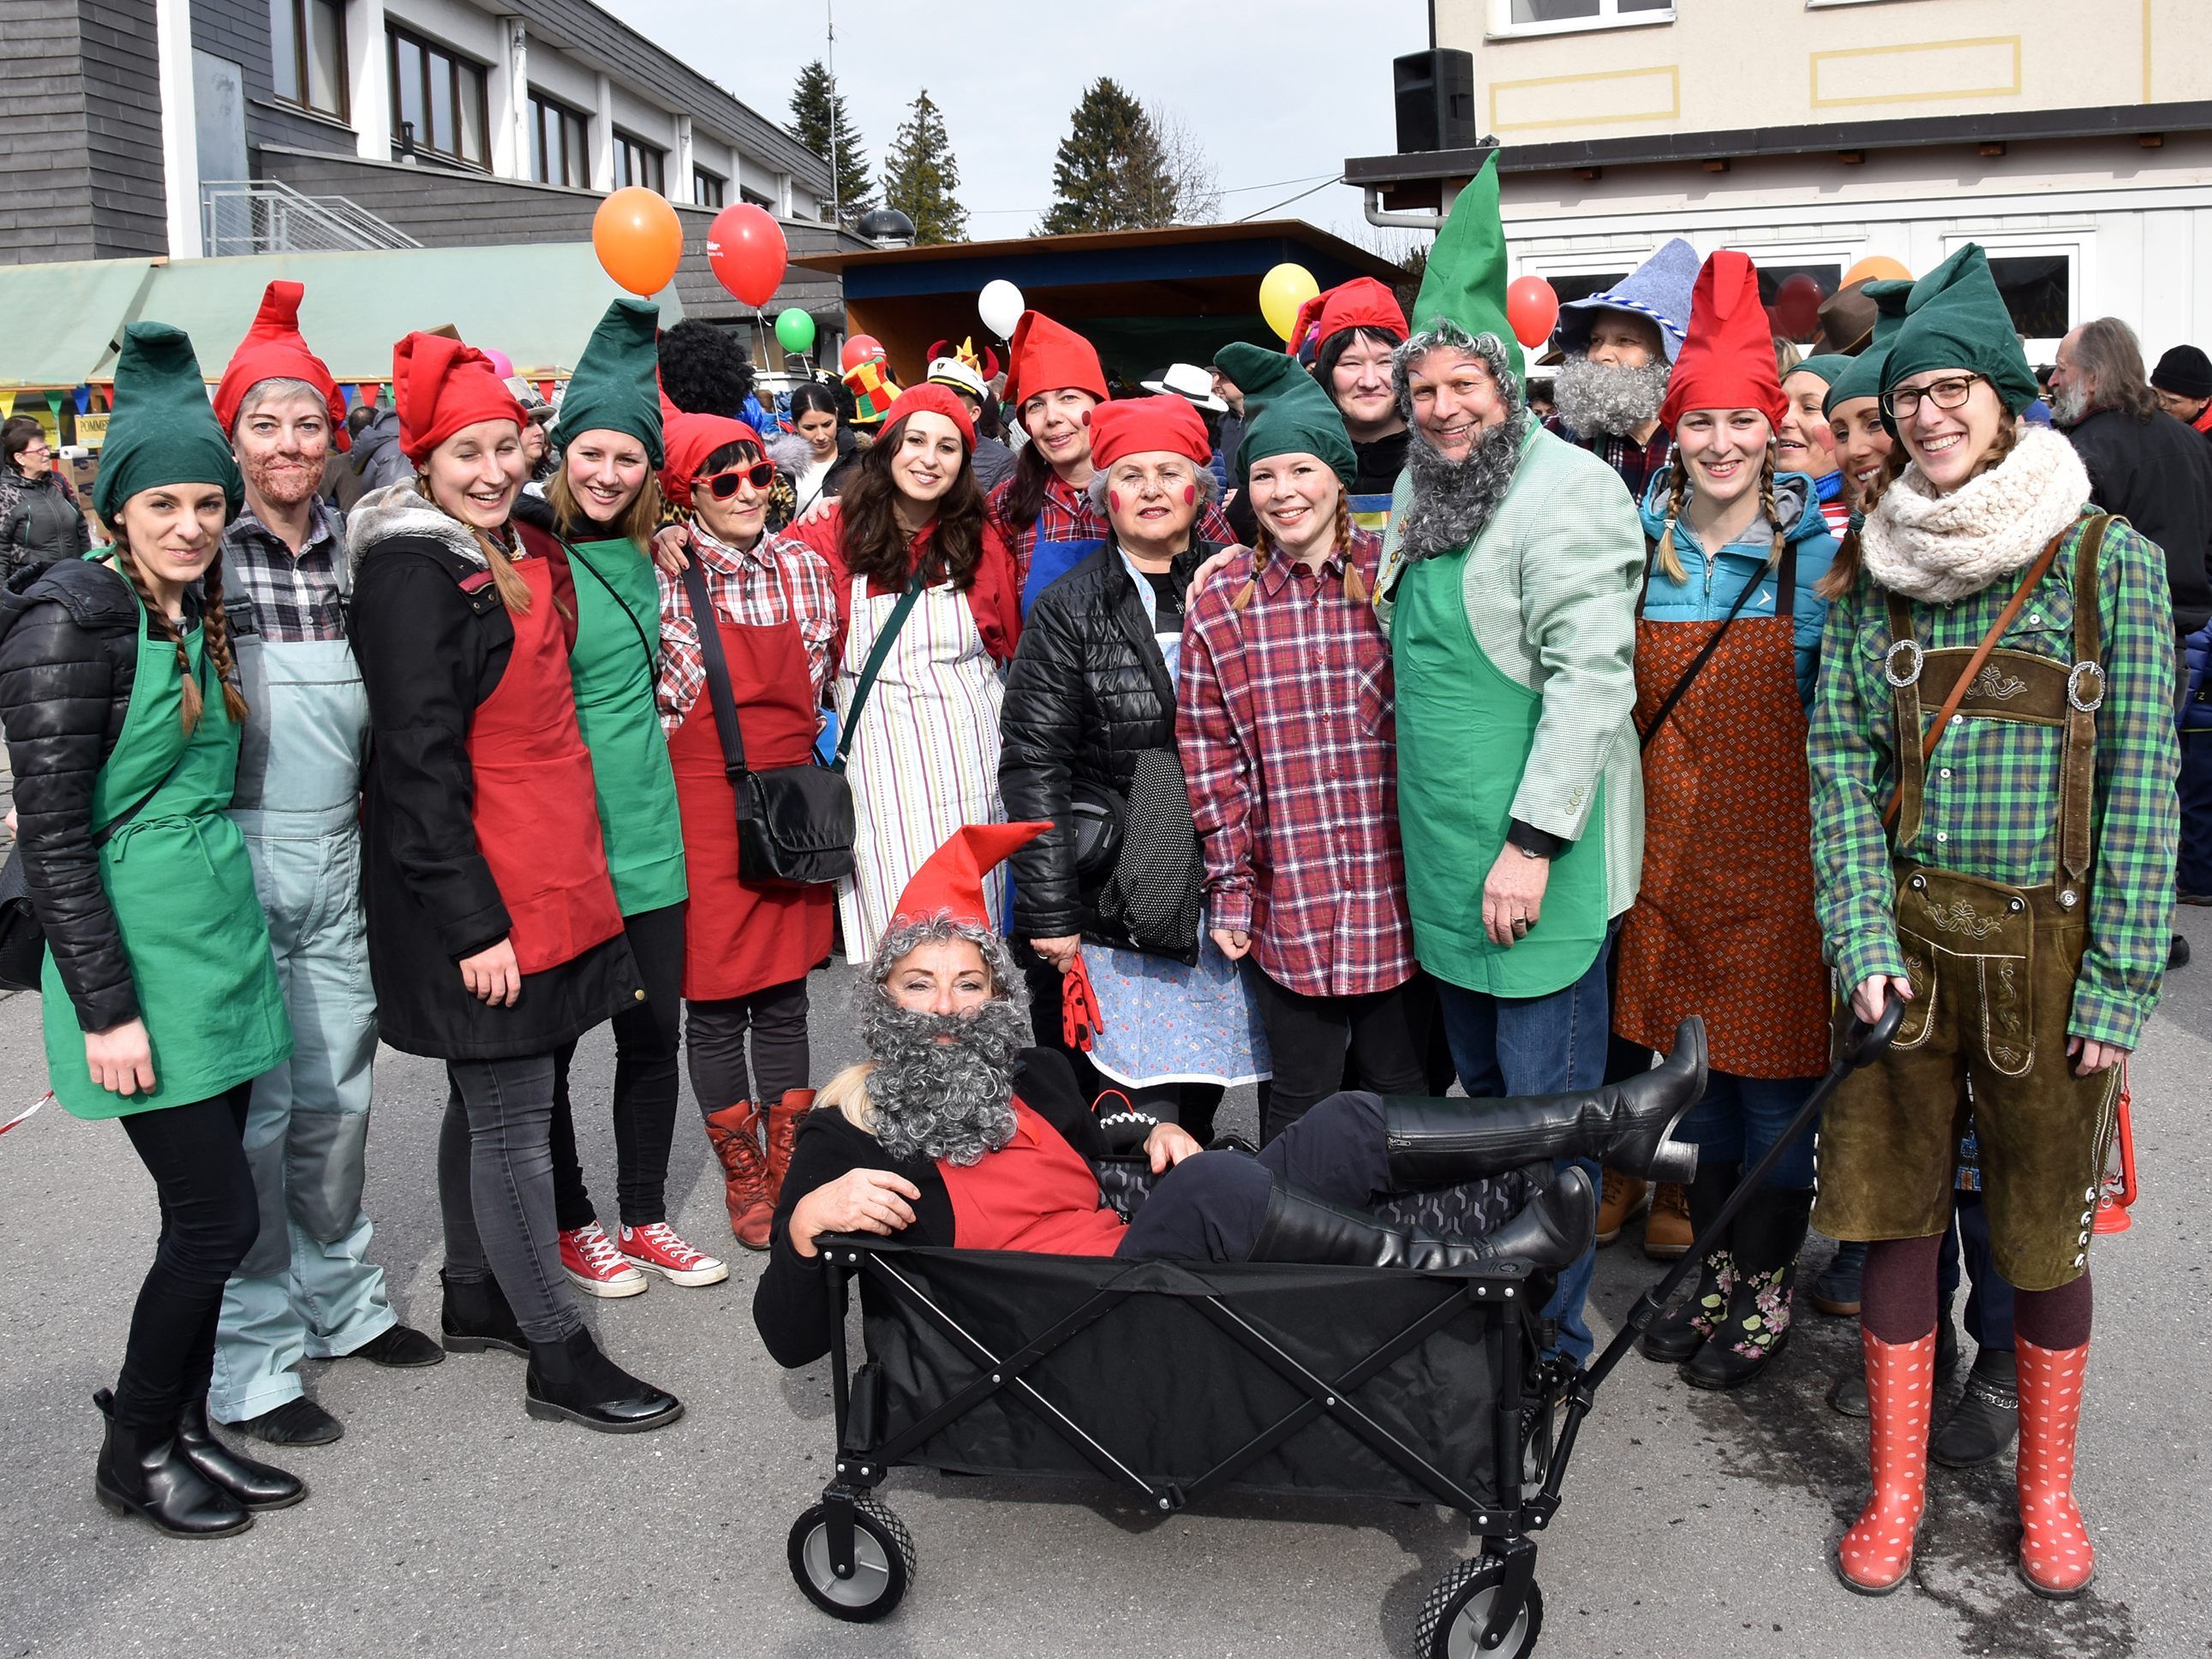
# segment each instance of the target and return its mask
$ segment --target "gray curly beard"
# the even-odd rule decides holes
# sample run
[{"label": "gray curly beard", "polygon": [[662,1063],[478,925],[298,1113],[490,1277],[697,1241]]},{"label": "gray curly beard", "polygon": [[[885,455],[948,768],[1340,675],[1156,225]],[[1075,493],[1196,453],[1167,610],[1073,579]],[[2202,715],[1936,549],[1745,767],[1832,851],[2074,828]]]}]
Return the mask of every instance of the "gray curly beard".
[{"label": "gray curly beard", "polygon": [[1417,431],[1407,451],[1410,481],[1409,504],[1403,516],[1401,545],[1408,562],[1460,551],[1479,537],[1510,489],[1530,419],[1525,410],[1516,410],[1503,423],[1478,432],[1469,455],[1459,460],[1444,457]]},{"label": "gray curly beard", "polygon": [[1595,363],[1584,356],[1572,355],[1558,367],[1553,380],[1554,412],[1561,423],[1577,436],[1628,435],[1656,418],[1666,395],[1672,365],[1662,357],[1633,368]]},{"label": "gray curly beard", "polygon": [[896,1159],[945,1160],[970,1167],[1012,1140],[1016,1123],[1012,1090],[1016,1059],[1030,1040],[1029,1019],[1012,999],[996,996],[969,1014],[946,1016],[903,1008],[880,994],[863,1017],[861,1036],[873,1063],[866,1081],[874,1131],[884,1150]]}]

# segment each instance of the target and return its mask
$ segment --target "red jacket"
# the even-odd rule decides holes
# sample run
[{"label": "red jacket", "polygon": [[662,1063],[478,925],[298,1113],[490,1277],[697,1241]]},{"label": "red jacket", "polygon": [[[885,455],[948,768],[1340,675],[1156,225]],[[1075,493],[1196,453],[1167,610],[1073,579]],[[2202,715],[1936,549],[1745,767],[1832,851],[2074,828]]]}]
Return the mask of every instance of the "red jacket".
[{"label": "red jacket", "polygon": [[[965,596],[987,652],[996,662],[1010,662],[1018,643],[1021,626],[1020,584],[1012,558],[997,527],[987,520],[983,531],[982,554]],[[839,612],[834,659],[842,661],[851,617],[853,574],[843,553],[842,502],[834,501],[824,514],[806,522],[793,524],[783,533],[817,551],[830,567]],[[915,535],[910,550],[909,571],[921,562],[936,527],[933,522]],[[898,590],[878,578],[870,582],[871,595],[888,595]]]}]

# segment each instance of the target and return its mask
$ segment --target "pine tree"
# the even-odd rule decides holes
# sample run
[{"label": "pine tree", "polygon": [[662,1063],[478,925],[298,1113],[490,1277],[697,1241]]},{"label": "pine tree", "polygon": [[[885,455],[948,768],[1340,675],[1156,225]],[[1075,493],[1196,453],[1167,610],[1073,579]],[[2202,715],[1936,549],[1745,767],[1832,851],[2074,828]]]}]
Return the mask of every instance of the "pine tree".
[{"label": "pine tree", "polygon": [[1057,149],[1054,174],[1055,202],[1040,226],[1042,234],[1057,234],[1152,227],[1171,222],[1178,191],[1167,169],[1158,133],[1142,106],[1111,78],[1102,77],[1085,90],[1072,117],[1071,131]]},{"label": "pine tree", "polygon": [[849,224],[874,204],[875,191],[866,155],[835,80],[820,59],[802,68],[791,100],[792,123],[789,130],[803,146],[827,161],[832,159],[833,134],[837,191],[844,221]]},{"label": "pine tree", "polygon": [[959,185],[958,170],[941,112],[924,88],[918,95],[884,156],[884,198],[886,205],[904,213],[914,223],[917,243],[926,246],[967,240],[966,212],[955,196]]}]

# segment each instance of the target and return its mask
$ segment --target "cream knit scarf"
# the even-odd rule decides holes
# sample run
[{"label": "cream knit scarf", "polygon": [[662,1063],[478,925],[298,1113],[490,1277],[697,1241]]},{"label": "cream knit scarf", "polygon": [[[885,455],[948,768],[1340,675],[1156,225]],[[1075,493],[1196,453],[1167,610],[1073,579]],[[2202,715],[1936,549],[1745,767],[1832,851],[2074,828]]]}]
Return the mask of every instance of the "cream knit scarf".
[{"label": "cream knit scarf", "polygon": [[1882,586],[1917,600],[1946,603],[1967,597],[2031,563],[2047,543],[2075,519],[2091,494],[2087,472],[2069,441],[2048,428],[2030,426],[2002,462],[1946,495],[1936,495],[1916,463],[1909,465],[1867,517],[1860,535],[1865,569]]}]

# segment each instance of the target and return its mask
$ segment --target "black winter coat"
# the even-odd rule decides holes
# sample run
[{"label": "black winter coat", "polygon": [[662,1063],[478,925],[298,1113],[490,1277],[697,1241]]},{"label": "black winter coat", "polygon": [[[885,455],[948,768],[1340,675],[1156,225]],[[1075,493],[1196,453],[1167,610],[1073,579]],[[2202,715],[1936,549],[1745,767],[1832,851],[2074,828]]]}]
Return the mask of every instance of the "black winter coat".
[{"label": "black winter coat", "polygon": [[[1016,937],[1054,939],[1084,933],[1110,945],[1125,941],[1102,926],[1077,877],[1075,840],[1068,808],[1078,782],[1126,798],[1139,752],[1175,746],[1176,700],[1152,628],[1151,611],[1111,541],[1040,593],[1025,621],[1001,706],[1000,788],[1009,821],[1049,821],[1055,828],[1013,854]],[[1219,544],[1200,541],[1177,560],[1175,569],[1186,581]]]},{"label": "black winter coat", "polygon": [[2186,635],[2212,621],[2212,446],[2190,427],[2162,411],[2141,422],[2119,410],[2097,410],[2065,433],[2089,472],[2093,501],[2100,510],[2124,516],[2134,528],[2165,552],[2177,634]]},{"label": "black winter coat", "polygon": [[90,548],[90,532],[79,503],[68,492],[58,477],[50,472],[40,477],[23,480],[0,529],[0,558],[8,570],[82,557]]},{"label": "black winter coat", "polygon": [[349,520],[349,549],[356,574],[350,635],[370,703],[371,734],[364,784],[364,899],[370,964],[382,1040],[402,1051],[449,1060],[484,1060],[549,1054],[637,1000],[641,984],[625,937],[619,935],[562,965],[525,976],[514,1006],[491,1007],[465,991],[458,963],[507,934],[511,918],[478,844],[471,814],[472,774],[465,744],[475,710],[495,691],[513,652],[515,633],[495,587],[464,594],[457,577],[483,562],[467,532],[403,483],[365,496]]},{"label": "black winter coat", "polygon": [[[127,580],[106,563],[75,560],[15,572],[0,592],[0,713],[7,734],[27,886],[82,1029],[101,1031],[140,1015],[132,971],[102,880],[89,823],[96,775],[121,736],[135,680],[140,602]],[[197,625],[198,597],[189,589],[185,597],[186,620]]]}]

